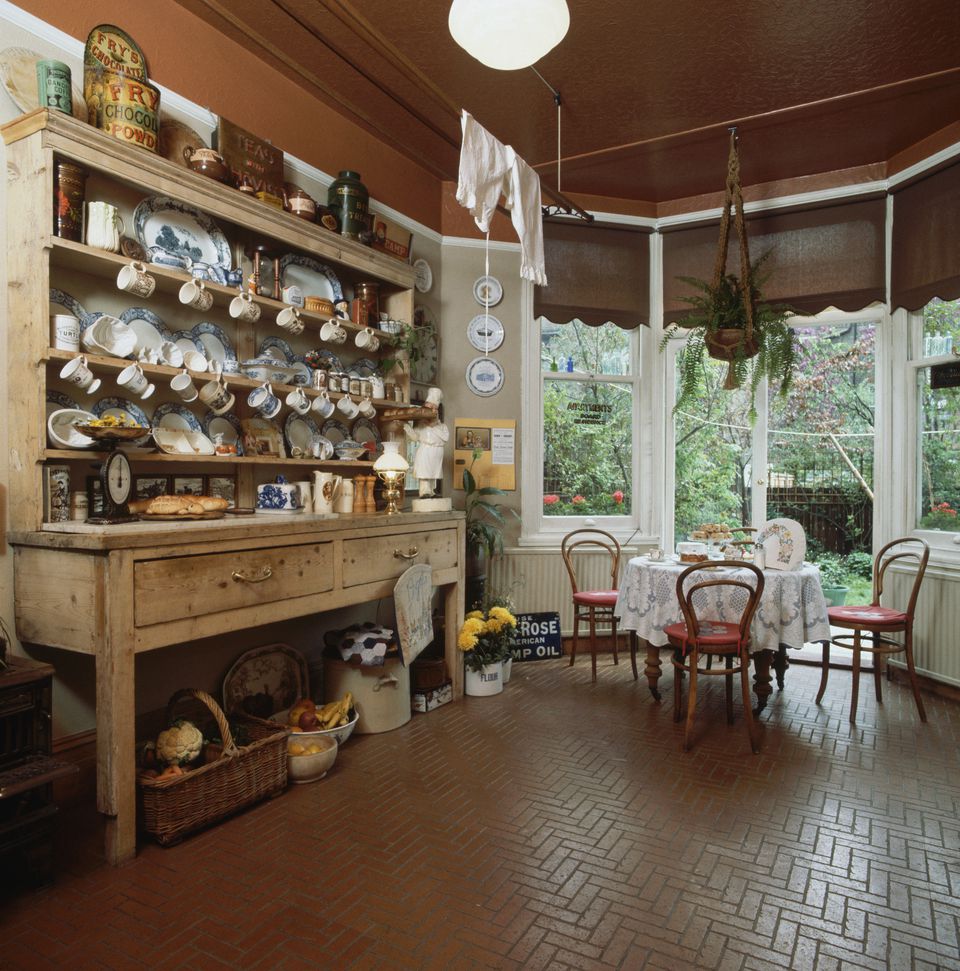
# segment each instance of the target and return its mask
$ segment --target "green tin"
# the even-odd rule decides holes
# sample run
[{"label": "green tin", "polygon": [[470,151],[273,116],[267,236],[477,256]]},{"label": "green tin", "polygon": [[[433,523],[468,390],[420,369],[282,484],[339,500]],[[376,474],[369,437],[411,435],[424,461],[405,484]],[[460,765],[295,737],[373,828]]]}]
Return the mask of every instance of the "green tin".
[{"label": "green tin", "polygon": [[54,60],[40,60],[36,65],[38,84],[38,98],[40,106],[70,115],[72,111],[71,70],[65,63]]},{"label": "green tin", "polygon": [[369,230],[368,206],[369,197],[367,189],[361,181],[359,173],[344,169],[328,189],[328,205],[339,220],[341,235],[354,239],[360,239],[361,235]]}]

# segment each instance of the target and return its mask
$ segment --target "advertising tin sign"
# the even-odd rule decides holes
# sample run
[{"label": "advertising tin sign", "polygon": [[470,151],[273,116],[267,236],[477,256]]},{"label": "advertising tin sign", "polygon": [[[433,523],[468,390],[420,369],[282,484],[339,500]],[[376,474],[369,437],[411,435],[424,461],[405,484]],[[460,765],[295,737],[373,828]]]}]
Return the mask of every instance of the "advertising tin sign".
[{"label": "advertising tin sign", "polygon": [[215,147],[231,171],[237,187],[247,187],[253,194],[265,193],[278,198],[281,209],[284,183],[283,162],[283,152],[272,145],[225,119],[221,117],[218,121]]},{"label": "advertising tin sign", "polygon": [[563,657],[559,612],[555,612],[517,613],[516,644],[512,651],[514,660],[520,662]]},{"label": "advertising tin sign", "polygon": [[159,140],[159,117],[160,91],[148,82],[119,75],[104,75],[94,83],[91,92],[87,94],[88,119],[95,127],[120,140],[154,152],[158,152]]},{"label": "advertising tin sign", "polygon": [[119,28],[108,24],[102,24],[92,29],[87,40],[84,53],[84,95],[88,97],[87,85],[96,77],[104,75],[119,75],[143,81],[147,81],[147,72],[146,61],[142,51],[133,39]]}]

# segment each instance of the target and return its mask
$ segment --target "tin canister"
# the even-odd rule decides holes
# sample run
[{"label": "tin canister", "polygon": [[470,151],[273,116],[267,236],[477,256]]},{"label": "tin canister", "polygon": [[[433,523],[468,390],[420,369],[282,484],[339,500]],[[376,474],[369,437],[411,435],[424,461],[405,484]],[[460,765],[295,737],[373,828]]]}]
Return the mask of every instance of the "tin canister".
[{"label": "tin canister", "polygon": [[57,60],[40,60],[36,65],[38,85],[39,106],[69,114],[72,114],[71,70],[67,65]]},{"label": "tin canister", "polygon": [[369,195],[357,172],[349,170],[342,170],[337,178],[328,188],[328,206],[339,221],[341,235],[356,240],[369,228],[368,209]]},{"label": "tin canister", "polygon": [[159,132],[160,90],[148,82],[116,74],[105,74],[91,83],[91,91],[87,98],[88,111],[90,123],[117,139],[158,153]]},{"label": "tin canister", "polygon": [[58,237],[78,242],[83,242],[83,223],[85,188],[87,170],[80,166],[58,158],[55,162],[54,211],[54,232]]}]

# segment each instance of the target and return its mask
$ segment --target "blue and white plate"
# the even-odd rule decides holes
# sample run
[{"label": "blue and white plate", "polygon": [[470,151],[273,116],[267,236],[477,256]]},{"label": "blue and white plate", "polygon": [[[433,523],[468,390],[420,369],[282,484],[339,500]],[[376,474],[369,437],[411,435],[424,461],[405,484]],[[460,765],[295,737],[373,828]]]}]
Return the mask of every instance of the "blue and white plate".
[{"label": "blue and white plate", "polygon": [[327,439],[335,446],[340,443],[351,438],[348,427],[343,422],[336,418],[331,418],[325,422],[321,429],[322,436]]},{"label": "blue and white plate", "polygon": [[164,341],[171,340],[171,333],[158,315],[147,308],[133,307],[120,314],[119,319],[130,326],[137,336],[137,348],[159,352]]},{"label": "blue and white plate", "polygon": [[378,366],[377,362],[369,358],[360,358],[349,366],[349,373],[362,378],[367,378],[377,372]]},{"label": "blue and white plate", "polygon": [[61,307],[77,318],[80,324],[81,333],[86,325],[86,320],[88,313],[82,305],[71,295],[57,288],[50,288],[49,293],[49,300],[51,304]]},{"label": "blue and white plate", "polygon": [[291,253],[282,257],[280,261],[280,272],[283,286],[297,285],[305,296],[314,296],[328,299],[335,303],[343,299],[343,291],[340,281],[331,267],[307,256]]},{"label": "blue and white plate", "polygon": [[244,452],[242,427],[238,418],[232,414],[216,415],[212,410],[208,410],[202,420],[203,431],[214,443],[217,435],[221,435],[223,443],[236,445],[238,455],[242,456]]},{"label": "blue and white plate", "polygon": [[198,324],[192,329],[191,334],[201,347],[201,351],[211,363],[218,363],[225,373],[238,373],[239,365],[235,351],[229,338],[222,328],[215,324],[205,321]]},{"label": "blue and white plate", "polygon": [[46,418],[48,419],[53,412],[57,410],[68,409],[79,409],[79,403],[67,395],[55,390],[48,389],[46,393]]},{"label": "blue and white plate", "polygon": [[[146,414],[140,407],[128,399],[120,397],[108,397],[100,400],[94,405],[92,410],[97,417],[101,418],[108,414],[136,424],[150,430],[151,423]],[[148,441],[150,437],[149,432],[135,440],[134,444],[139,445]]]},{"label": "blue and white plate", "polygon": [[158,406],[154,411],[153,422],[154,427],[185,431],[201,432],[201,427],[199,421],[191,411],[183,405],[174,403],[165,403]]},{"label": "blue and white plate", "polygon": [[320,430],[310,415],[301,415],[294,411],[287,418],[284,425],[284,433],[287,444],[291,451],[294,446],[299,447],[306,456],[310,456],[312,443],[315,439],[320,437]]},{"label": "blue and white plate", "polygon": [[362,416],[353,423],[351,431],[351,437],[356,441],[362,443],[374,442],[376,446],[375,451],[379,451],[382,443],[382,436],[375,422]]},{"label": "blue and white plate", "polygon": [[170,338],[180,349],[184,354],[188,351],[198,351],[202,354],[205,354],[204,346],[194,336],[191,332],[186,330],[173,333]]},{"label": "blue and white plate", "polygon": [[261,344],[257,353],[257,357],[266,356],[281,358],[288,363],[294,362],[297,358],[288,342],[281,338],[272,335],[265,338]]},{"label": "blue and white plate", "polygon": [[231,253],[227,238],[219,227],[208,215],[193,207],[166,196],[155,196],[144,199],[136,208],[133,215],[134,230],[140,244],[147,250],[157,249],[176,260],[185,261],[188,267],[196,262],[219,266],[225,273],[231,269]]}]

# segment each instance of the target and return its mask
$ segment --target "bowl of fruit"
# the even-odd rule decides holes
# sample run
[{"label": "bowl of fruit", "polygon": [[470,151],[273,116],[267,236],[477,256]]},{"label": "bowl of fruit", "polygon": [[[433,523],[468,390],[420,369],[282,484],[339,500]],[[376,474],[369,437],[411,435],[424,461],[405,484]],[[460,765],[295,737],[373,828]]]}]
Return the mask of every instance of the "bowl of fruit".
[{"label": "bowl of fruit", "polygon": [[288,738],[287,752],[288,756],[288,778],[291,783],[300,784],[316,781],[324,777],[335,762],[339,746],[334,737],[322,736],[308,742],[302,734],[291,734]]},{"label": "bowl of fruit", "polygon": [[300,699],[288,710],[275,713],[271,719],[291,729],[290,741],[295,742],[299,740],[309,742],[317,738],[332,737],[341,745],[351,736],[359,718],[359,713],[353,701],[352,694],[348,691],[341,699],[319,706],[310,699]]}]

